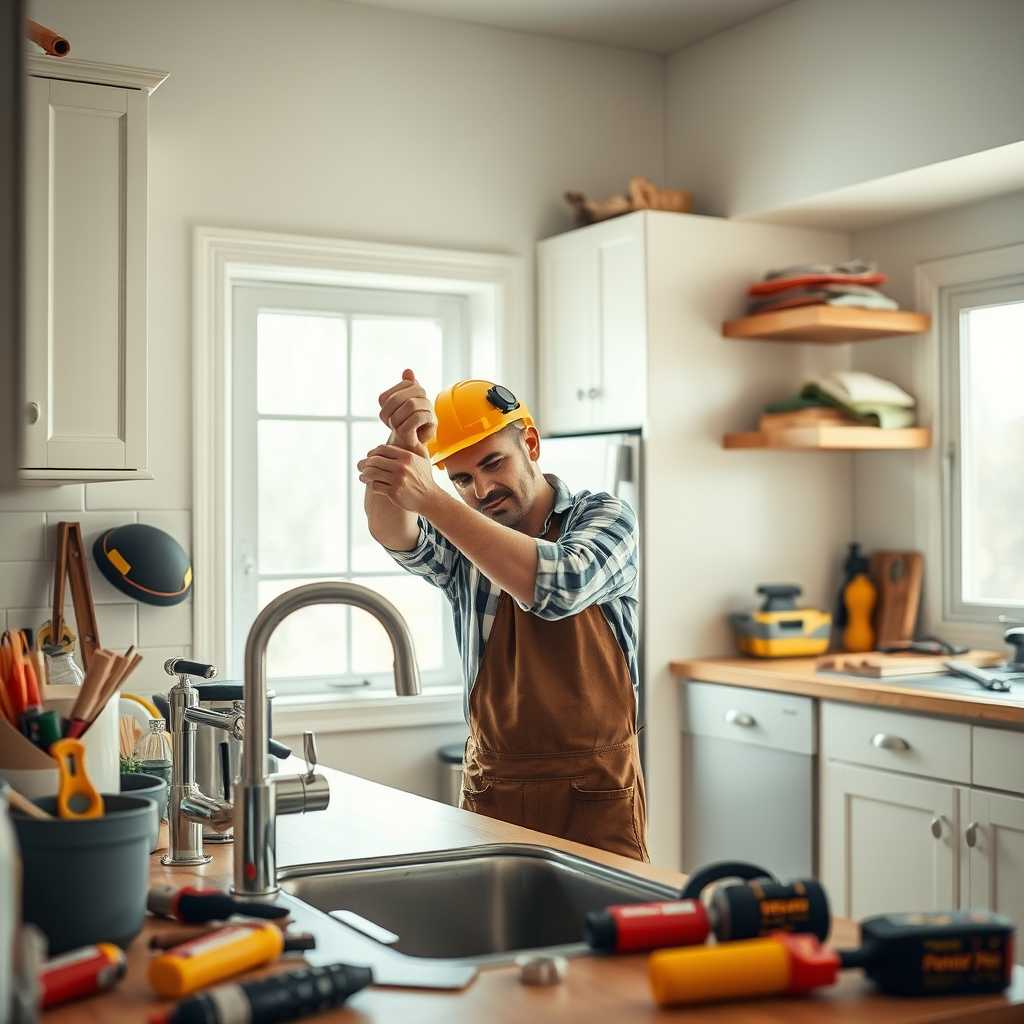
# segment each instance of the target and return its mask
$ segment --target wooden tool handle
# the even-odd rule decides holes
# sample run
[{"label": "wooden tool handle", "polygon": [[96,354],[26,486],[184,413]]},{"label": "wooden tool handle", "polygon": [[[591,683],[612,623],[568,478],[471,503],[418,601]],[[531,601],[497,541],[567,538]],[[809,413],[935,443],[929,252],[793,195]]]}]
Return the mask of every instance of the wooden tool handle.
[{"label": "wooden tool handle", "polygon": [[30,817],[40,820],[56,820],[53,816],[29,800],[20,793],[12,788],[8,787],[7,794],[7,799],[10,806]]}]

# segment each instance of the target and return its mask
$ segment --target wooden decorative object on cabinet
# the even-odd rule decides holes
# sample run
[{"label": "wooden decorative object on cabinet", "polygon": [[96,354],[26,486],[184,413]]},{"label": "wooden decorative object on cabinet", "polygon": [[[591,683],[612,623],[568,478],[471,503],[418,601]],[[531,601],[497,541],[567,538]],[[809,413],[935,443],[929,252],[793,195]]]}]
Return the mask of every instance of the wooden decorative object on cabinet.
[{"label": "wooden decorative object on cabinet", "polygon": [[926,314],[903,310],[882,310],[822,305],[809,305],[755,314],[724,322],[722,326],[722,334],[729,339],[763,340],[829,344],[869,340],[891,336],[923,333],[929,329],[930,317]]},{"label": "wooden decorative object on cabinet", "polygon": [[779,429],[765,433],[758,431],[728,433],[723,437],[722,446],[727,449],[764,449],[788,451],[838,451],[901,450],[927,449],[931,443],[931,431],[927,426],[888,430],[869,426],[830,426],[826,425]]}]

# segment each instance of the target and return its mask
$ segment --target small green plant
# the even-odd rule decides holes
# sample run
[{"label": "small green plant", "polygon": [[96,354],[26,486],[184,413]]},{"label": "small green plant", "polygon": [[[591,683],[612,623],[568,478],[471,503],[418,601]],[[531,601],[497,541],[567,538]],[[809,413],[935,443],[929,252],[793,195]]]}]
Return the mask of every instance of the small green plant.
[{"label": "small green plant", "polygon": [[141,762],[134,754],[126,755],[119,755],[120,774],[132,774],[141,772]]}]

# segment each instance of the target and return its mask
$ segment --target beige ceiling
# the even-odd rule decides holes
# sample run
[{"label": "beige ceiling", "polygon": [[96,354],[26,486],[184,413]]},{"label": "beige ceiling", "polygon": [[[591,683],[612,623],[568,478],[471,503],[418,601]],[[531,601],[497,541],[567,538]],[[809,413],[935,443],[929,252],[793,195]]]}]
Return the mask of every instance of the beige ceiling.
[{"label": "beige ceiling", "polygon": [[366,5],[470,22],[506,29],[572,38],[583,41],[667,54],[782,5],[787,0],[353,0]]}]

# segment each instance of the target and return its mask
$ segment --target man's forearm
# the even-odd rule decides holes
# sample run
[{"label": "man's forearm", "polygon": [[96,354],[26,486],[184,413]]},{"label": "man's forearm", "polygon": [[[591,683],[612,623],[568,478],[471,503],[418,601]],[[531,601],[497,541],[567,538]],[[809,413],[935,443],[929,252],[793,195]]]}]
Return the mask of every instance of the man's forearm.
[{"label": "man's forearm", "polygon": [[[374,539],[385,547],[397,551],[408,551],[415,547],[419,536],[418,515],[407,511],[394,504],[386,495],[376,492],[373,487],[368,485],[365,489],[364,500],[364,509],[367,519],[369,530]],[[388,442],[396,443],[394,432]]]},{"label": "man's forearm", "polygon": [[524,604],[532,604],[534,600],[537,568],[537,548],[534,540],[523,533],[497,523],[443,491],[439,490],[427,508],[423,509],[423,516],[453,544],[494,583]]}]

